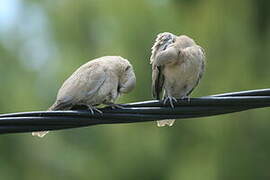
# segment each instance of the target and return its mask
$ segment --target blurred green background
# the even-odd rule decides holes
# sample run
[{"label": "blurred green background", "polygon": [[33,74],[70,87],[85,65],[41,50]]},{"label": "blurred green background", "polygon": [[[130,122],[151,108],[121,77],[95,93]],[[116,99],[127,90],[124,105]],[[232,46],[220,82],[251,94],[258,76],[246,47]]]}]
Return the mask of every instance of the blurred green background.
[{"label": "blurred green background", "polygon": [[[131,102],[151,99],[151,67],[149,63],[150,49],[157,33],[167,31],[177,34],[185,34],[191,36],[207,51],[207,67],[205,75],[199,86],[191,96],[195,97],[220,93],[270,87],[270,4],[268,0],[229,0],[225,1],[211,0],[88,0],[0,0],[0,113],[42,110],[46,110],[54,101],[58,89],[66,78],[80,65],[93,58],[106,55],[120,55],[130,60],[134,66],[137,77],[137,87],[133,92],[122,97],[118,102]],[[268,108],[206,118],[191,119],[184,121],[178,120],[173,128],[157,128],[155,122],[115,125],[105,125],[52,132],[42,139],[32,137],[29,133],[0,135],[0,178],[7,180],[90,179],[123,179],[135,180],[139,179],[194,180],[239,179],[270,179],[270,112]]]}]

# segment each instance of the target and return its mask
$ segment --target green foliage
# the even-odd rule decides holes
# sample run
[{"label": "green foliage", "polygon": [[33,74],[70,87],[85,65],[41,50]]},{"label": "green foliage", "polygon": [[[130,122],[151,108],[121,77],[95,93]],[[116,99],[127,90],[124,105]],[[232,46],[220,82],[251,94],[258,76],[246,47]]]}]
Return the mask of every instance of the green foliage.
[{"label": "green foliage", "polygon": [[[64,80],[78,67],[90,59],[106,55],[120,55],[130,60],[134,66],[137,77],[137,87],[133,92],[122,97],[119,102],[124,103],[151,99],[151,68],[149,63],[150,49],[157,33],[167,31],[177,34],[186,34],[192,37],[207,51],[207,69],[202,81],[192,96],[195,97],[226,92],[264,88],[269,88],[270,45],[269,2],[265,0],[231,0],[227,1],[209,0],[137,0],[133,1],[117,0],[49,0],[45,1],[21,0],[5,0],[0,2],[0,109],[1,113],[40,110],[44,110],[53,103],[58,89]],[[183,121],[178,120],[173,128],[157,128],[154,122],[136,124],[108,125],[52,132],[43,139],[37,139],[28,134],[0,135],[0,170],[1,178],[9,180],[54,179],[135,179],[176,179],[208,180],[225,179],[269,179],[269,170],[267,164],[270,160],[269,129],[269,109],[255,110],[227,115]],[[12,11],[6,11],[4,5],[10,2]],[[10,12],[12,16],[5,17],[6,12]]]}]

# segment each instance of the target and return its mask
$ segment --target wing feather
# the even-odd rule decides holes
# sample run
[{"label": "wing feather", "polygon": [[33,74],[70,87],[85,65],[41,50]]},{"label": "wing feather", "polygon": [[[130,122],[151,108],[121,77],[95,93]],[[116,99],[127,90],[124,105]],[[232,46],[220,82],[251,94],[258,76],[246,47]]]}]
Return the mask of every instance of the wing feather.
[{"label": "wing feather", "polygon": [[156,66],[157,62],[157,55],[161,54],[159,53],[169,48],[167,47],[173,43],[174,43],[175,39],[176,36],[170,33],[166,32],[158,34],[158,35],[152,48],[151,47],[152,50],[150,60],[150,64],[152,64],[152,96],[157,99],[160,99],[160,96],[162,92],[164,83],[164,77],[163,72],[164,66],[162,65]]},{"label": "wing feather", "polygon": [[60,89],[59,89],[56,102],[55,103],[50,109],[53,108],[53,110],[60,109],[68,109],[80,102],[81,100],[90,99],[97,93],[99,89],[104,83],[106,79],[106,74],[102,66],[100,66],[96,63],[91,63],[91,60],[90,62],[82,66],[78,69],[65,81]]},{"label": "wing feather", "polygon": [[195,53],[197,54],[197,58],[200,58],[201,66],[200,65],[200,70],[197,81],[196,82],[192,89],[187,93],[187,96],[191,94],[193,91],[198,85],[204,73],[205,69],[205,52],[203,48],[199,46],[195,46],[196,48]]},{"label": "wing feather", "polygon": [[153,67],[152,74],[152,96],[158,100],[160,99],[160,95],[162,92],[163,87],[164,83],[164,76],[162,70],[163,72],[163,66],[158,66],[160,67]]}]

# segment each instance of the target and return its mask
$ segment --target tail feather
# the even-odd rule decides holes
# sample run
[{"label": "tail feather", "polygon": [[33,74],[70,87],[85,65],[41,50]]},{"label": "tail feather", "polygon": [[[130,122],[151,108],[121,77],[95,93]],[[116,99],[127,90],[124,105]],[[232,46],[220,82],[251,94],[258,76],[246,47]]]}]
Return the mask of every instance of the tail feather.
[{"label": "tail feather", "polygon": [[[66,108],[66,104],[63,104],[55,102],[49,109],[48,107],[48,111],[52,111],[57,110],[64,109],[65,106]],[[36,136],[42,138],[47,134],[50,132],[48,131],[35,131],[37,132],[32,132],[32,136]]]},{"label": "tail feather", "polygon": [[72,106],[72,104],[68,102],[60,102],[56,101],[49,109],[48,107],[48,111],[64,110],[70,109]]},{"label": "tail feather", "polygon": [[42,138],[48,133],[50,132],[48,131],[40,131],[36,132],[32,132],[32,136],[36,136]]},{"label": "tail feather", "polygon": [[174,124],[175,120],[176,119],[167,119],[165,120],[161,120],[157,121],[157,126],[159,127],[163,127],[167,125],[170,127]]}]

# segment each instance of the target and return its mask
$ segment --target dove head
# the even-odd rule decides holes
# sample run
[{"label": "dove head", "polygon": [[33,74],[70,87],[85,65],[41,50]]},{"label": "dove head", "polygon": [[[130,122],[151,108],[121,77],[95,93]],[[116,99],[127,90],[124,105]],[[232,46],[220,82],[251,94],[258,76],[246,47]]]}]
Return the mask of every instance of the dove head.
[{"label": "dove head", "polygon": [[170,44],[174,42],[176,37],[174,34],[167,32],[162,33],[158,34],[156,41],[157,42],[160,44]]},{"label": "dove head", "polygon": [[121,71],[119,82],[120,90],[121,93],[127,93],[134,89],[136,83],[136,79],[134,71],[132,66],[128,60],[124,59],[123,59]]},{"label": "dove head", "polygon": [[158,34],[154,44],[151,49],[152,49],[152,53],[150,59],[150,61],[151,65],[156,55],[159,51],[165,50],[168,46],[169,45],[175,42],[176,38],[177,37],[173,34],[168,32],[165,32]]}]

